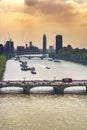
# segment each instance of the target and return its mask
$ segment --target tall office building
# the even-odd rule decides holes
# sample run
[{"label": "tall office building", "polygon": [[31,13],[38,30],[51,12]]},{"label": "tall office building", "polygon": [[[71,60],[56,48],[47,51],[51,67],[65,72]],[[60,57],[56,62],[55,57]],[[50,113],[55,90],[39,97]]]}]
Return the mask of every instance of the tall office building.
[{"label": "tall office building", "polygon": [[57,54],[59,50],[62,49],[62,35],[57,35],[56,38],[56,52]]},{"label": "tall office building", "polygon": [[46,35],[44,33],[43,38],[43,54],[46,54]]},{"label": "tall office building", "polygon": [[10,40],[11,41],[6,41],[6,44],[4,46],[4,50],[6,55],[13,54],[14,52],[14,42]]}]

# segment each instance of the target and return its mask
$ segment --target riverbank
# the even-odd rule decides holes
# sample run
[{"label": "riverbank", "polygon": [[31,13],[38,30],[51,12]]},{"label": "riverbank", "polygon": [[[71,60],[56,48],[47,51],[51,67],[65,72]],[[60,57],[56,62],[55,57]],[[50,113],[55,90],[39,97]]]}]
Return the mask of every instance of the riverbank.
[{"label": "riverbank", "polygon": [[1,55],[0,58],[0,82],[2,80],[4,71],[5,71],[6,60],[6,56],[5,55]]},{"label": "riverbank", "polygon": [[49,57],[55,59],[59,59],[63,60],[77,63],[85,65],[87,65],[87,51],[80,50],[74,49],[70,49],[64,48],[60,50],[59,51],[56,55],[56,53],[51,53],[50,52]]}]

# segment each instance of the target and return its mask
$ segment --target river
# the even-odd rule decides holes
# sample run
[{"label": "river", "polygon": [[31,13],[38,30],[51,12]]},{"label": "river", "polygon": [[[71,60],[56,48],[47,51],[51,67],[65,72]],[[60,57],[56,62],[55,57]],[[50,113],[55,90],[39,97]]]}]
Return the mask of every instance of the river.
[{"label": "river", "polygon": [[[63,95],[53,95],[51,94],[52,88],[48,87],[39,88],[33,89],[32,88],[31,93],[30,95],[26,95],[22,94],[22,89],[16,88],[13,89],[9,88],[1,89],[2,94],[0,96],[0,130],[86,130],[87,128],[87,95],[84,94],[85,90],[85,87],[81,87],[77,86],[79,87],[73,87],[65,90],[65,94]],[[26,58],[24,58],[20,59],[24,61],[26,60],[28,64],[29,68],[30,67],[34,66],[36,70],[37,74],[36,75],[32,75],[30,71],[21,71],[20,65],[19,61],[16,61],[13,59],[7,61],[6,68],[4,75],[3,80],[45,80],[61,79],[65,77],[70,77],[73,79],[81,79],[86,80],[87,78],[87,66],[82,65],[74,63],[63,61],[58,62],[48,61],[48,59],[41,60],[39,59],[32,59],[30,60]],[[46,66],[51,68],[46,70]],[[8,94],[3,94],[6,93]],[[16,94],[19,93],[21,94]]]}]

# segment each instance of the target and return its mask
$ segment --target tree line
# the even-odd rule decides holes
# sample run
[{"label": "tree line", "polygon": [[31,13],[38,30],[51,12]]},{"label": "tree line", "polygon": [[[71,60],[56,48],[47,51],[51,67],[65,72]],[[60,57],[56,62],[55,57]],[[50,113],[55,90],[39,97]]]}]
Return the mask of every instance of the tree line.
[{"label": "tree line", "polygon": [[66,46],[68,47],[64,47],[57,52],[59,53],[51,53],[48,55],[52,58],[56,58],[69,61],[78,63],[87,65],[87,49],[81,49],[77,48],[73,49],[71,46],[71,45]]},{"label": "tree line", "polygon": [[0,80],[2,80],[4,71],[5,71],[6,60],[6,56],[4,55],[0,55]]}]

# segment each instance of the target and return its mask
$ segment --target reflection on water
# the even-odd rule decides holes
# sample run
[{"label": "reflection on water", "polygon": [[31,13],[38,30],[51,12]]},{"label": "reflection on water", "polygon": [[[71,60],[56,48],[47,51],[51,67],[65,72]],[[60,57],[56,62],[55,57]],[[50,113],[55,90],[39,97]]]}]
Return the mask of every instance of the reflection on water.
[{"label": "reflection on water", "polygon": [[82,95],[83,96],[79,95],[45,95],[39,94],[35,95],[10,95],[6,94],[8,95],[0,95],[0,130],[86,130],[87,128],[87,97]]}]

